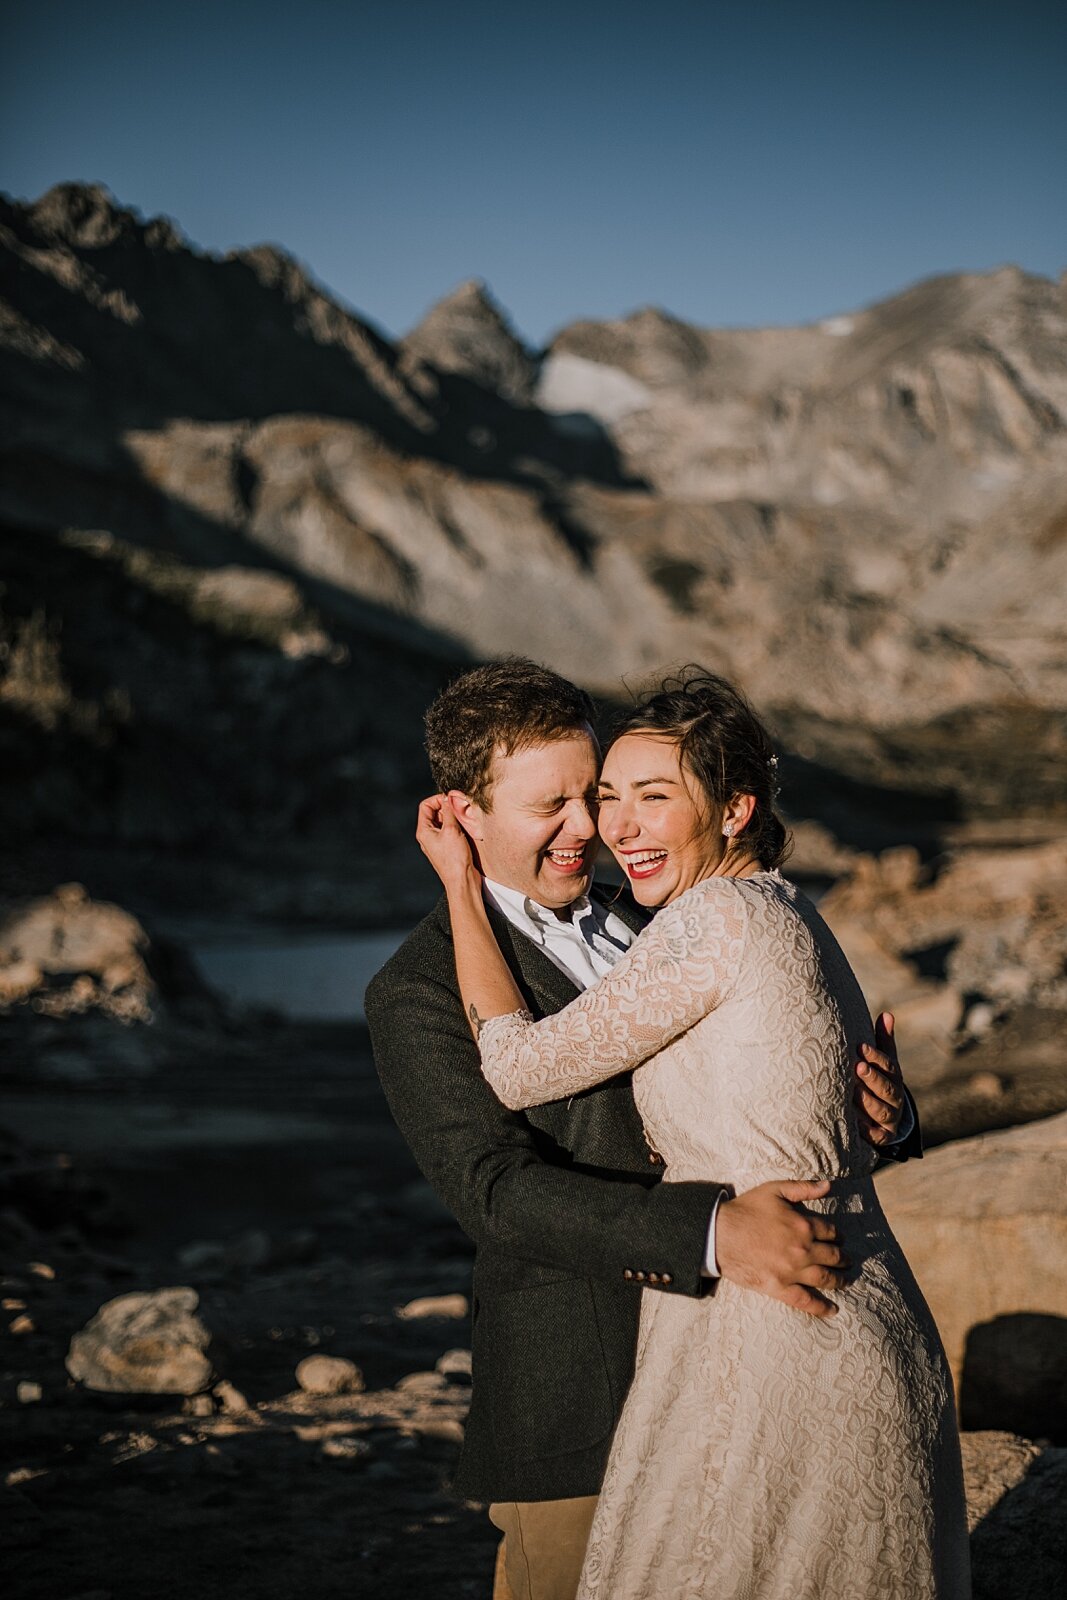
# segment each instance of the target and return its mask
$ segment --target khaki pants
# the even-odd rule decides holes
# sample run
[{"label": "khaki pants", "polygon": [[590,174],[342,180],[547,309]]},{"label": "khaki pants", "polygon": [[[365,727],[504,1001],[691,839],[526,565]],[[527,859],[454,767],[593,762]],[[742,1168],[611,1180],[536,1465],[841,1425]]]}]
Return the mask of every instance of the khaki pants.
[{"label": "khaki pants", "polygon": [[497,1556],[493,1600],[574,1600],[597,1499],[593,1496],[552,1501],[492,1504],[489,1509],[490,1520],[504,1534]]}]

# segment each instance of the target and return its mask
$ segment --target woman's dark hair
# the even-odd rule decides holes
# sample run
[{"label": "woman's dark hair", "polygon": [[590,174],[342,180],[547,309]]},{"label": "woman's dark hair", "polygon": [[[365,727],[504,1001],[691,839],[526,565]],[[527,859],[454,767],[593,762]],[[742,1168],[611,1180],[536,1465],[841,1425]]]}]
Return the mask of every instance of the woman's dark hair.
[{"label": "woman's dark hair", "polygon": [[775,810],[777,791],[777,761],[770,735],[741,692],[726,680],[695,665],[687,665],[638,697],[612,728],[612,742],[630,733],[650,733],[667,738],[676,743],[682,763],[693,773],[710,807],[723,808],[737,795],[750,794],[756,799],[752,818],[737,842],[751,849],[765,870],[782,864],[792,847],[788,832]]}]

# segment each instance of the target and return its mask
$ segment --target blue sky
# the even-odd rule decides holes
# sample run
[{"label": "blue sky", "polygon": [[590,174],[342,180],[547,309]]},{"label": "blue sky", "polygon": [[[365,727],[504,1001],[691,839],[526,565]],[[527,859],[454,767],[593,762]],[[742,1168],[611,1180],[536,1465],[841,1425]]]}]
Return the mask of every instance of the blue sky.
[{"label": "blue sky", "polygon": [[98,180],[139,211],[172,215],[195,243],[219,250],[271,240],[289,248],[333,291],[390,332],[405,331],[433,301],[467,276],[483,277],[531,342],[578,316],[611,317],[650,303],[703,325],[786,324],[853,308],[938,271],[990,269],[1007,261],[1052,276],[1067,267],[1067,7],[1045,0],[957,5],[936,0],[661,0],[656,4],[506,0],[312,0],[284,6],[187,0],[179,7],[124,0],[6,0],[0,25],[0,188],[33,197],[58,180]]}]

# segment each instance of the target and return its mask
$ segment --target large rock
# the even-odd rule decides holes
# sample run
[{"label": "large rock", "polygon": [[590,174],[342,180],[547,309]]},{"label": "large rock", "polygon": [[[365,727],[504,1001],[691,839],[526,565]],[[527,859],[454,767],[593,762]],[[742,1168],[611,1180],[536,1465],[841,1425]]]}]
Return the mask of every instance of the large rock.
[{"label": "large rock", "polygon": [[421,1297],[412,1300],[396,1310],[397,1317],[406,1320],[439,1319],[457,1319],[466,1317],[469,1312],[469,1303],[466,1296],[458,1293]]},{"label": "large rock", "polygon": [[147,965],[148,938],[137,919],[117,905],[93,901],[81,885],[72,882],[56,889],[49,895],[0,911],[0,1009],[38,994],[36,1009],[59,1016],[96,1009],[123,1021],[151,1021],[157,992]]},{"label": "large rock", "polygon": [[993,1426],[1053,1436],[1067,1426],[1067,1113],[1045,1121],[944,1146],[919,1161],[884,1169],[877,1182],[883,1205],[937,1321],[957,1385],[965,1425]]},{"label": "large rock", "polygon": [[127,1294],[103,1304],[84,1329],[73,1337],[66,1360],[68,1373],[91,1390],[106,1392],[192,1395],[205,1390],[213,1380],[213,1367],[207,1351],[211,1341],[210,1331],[195,1313],[200,1300],[195,1290],[185,1286]]},{"label": "large rock", "polygon": [[946,983],[957,997],[966,994],[970,1005],[982,1000],[1001,1010],[1026,1002],[1067,1009],[1067,934],[1061,909],[1067,901],[1067,840],[1058,840],[1008,849],[960,850],[947,859],[936,874],[924,872],[915,850],[897,849],[857,860],[849,874],[821,901],[821,910],[849,953],[852,930],[861,930],[889,958],[912,962],[912,974]]},{"label": "large rock", "polygon": [[1067,1587],[1067,1449],[1043,1447],[1003,1432],[977,1432],[961,1436],[970,1526],[975,1600],[1047,1600]]},{"label": "large rock", "polygon": [[310,1395],[326,1396],[360,1392],[366,1387],[363,1374],[356,1364],[347,1359],[323,1354],[316,1354],[304,1358],[298,1363],[295,1375],[301,1389]]},{"label": "large rock", "polygon": [[901,1058],[909,1085],[917,1094],[924,1130],[933,1144],[1003,1128],[1067,1110],[1067,1064],[1061,1044],[1063,1011],[1067,1010],[1067,926],[1061,909],[1067,902],[1067,841],[1055,839],[1003,848],[960,848],[925,867],[915,849],[900,848],[857,859],[819,905],[851,961],[872,1010],[893,1009]]}]

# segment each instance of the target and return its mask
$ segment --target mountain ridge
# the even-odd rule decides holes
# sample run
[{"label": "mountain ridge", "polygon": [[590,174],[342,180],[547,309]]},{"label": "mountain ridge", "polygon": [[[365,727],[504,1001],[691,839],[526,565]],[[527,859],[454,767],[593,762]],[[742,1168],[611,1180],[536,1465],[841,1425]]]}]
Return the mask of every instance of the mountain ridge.
[{"label": "mountain ridge", "polygon": [[[333,299],[292,256],[272,245],[217,256],[195,250],[171,221],[139,218],[97,186],[62,185],[31,205],[0,201],[0,417],[5,439],[0,518],[39,548],[41,605],[50,543],[98,533],[191,567],[265,570],[288,582],[368,673],[377,637],[427,638],[426,685],[453,663],[516,651],[537,656],[606,697],[678,660],[699,660],[740,680],[811,771],[890,798],[899,826],[937,834],[937,819],[1065,808],[1055,766],[1067,744],[1067,661],[1062,614],[1067,570],[1067,284],[1011,270],[933,278],[867,309],[796,329],[698,329],[656,310],[561,330],[542,353],[527,348],[483,283],[460,284],[397,342]],[[72,634],[88,621],[69,612],[56,620]],[[330,678],[329,656],[305,669]],[[395,737],[422,742],[416,723]]]}]

